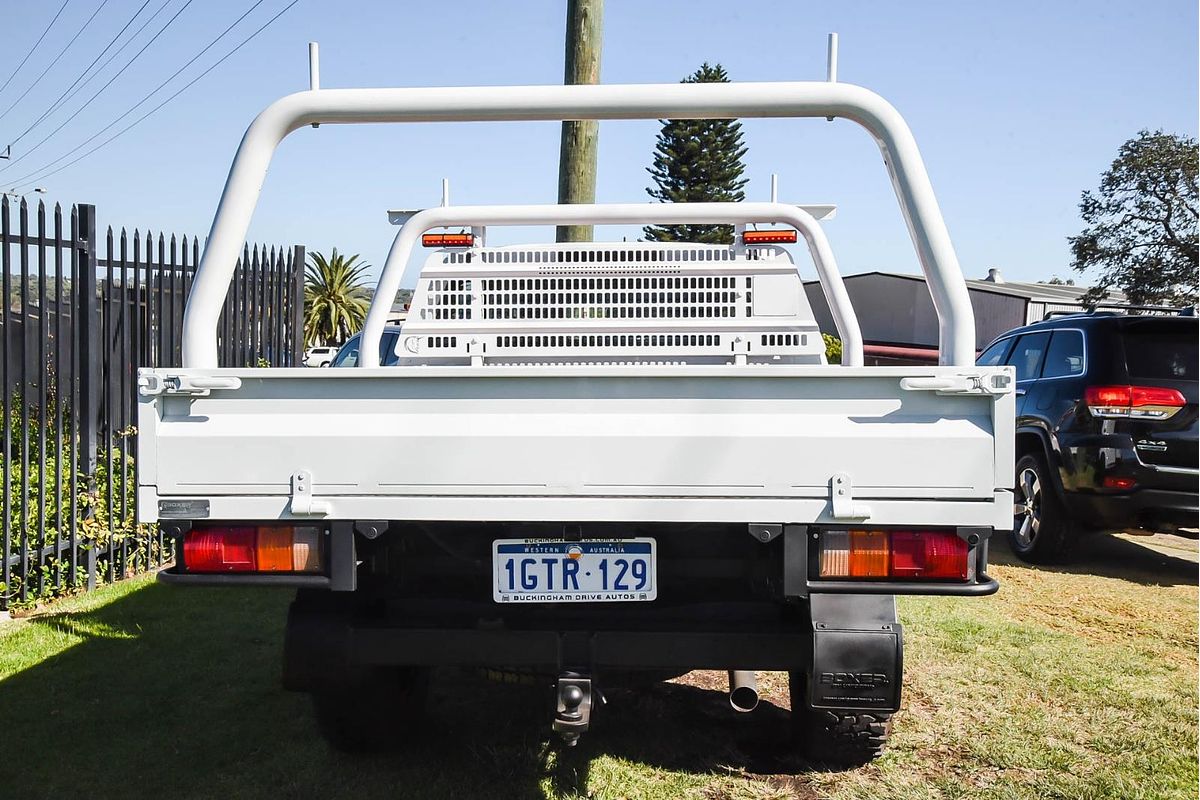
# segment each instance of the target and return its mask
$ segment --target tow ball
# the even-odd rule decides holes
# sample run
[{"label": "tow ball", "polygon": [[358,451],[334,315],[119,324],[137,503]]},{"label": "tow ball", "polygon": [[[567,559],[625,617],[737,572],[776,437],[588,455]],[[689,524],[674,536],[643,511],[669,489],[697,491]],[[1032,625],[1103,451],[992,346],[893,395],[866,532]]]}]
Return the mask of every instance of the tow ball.
[{"label": "tow ball", "polygon": [[575,746],[582,734],[588,730],[593,697],[592,682],[590,678],[570,671],[558,676],[556,693],[556,712],[552,727],[562,738],[567,746]]}]

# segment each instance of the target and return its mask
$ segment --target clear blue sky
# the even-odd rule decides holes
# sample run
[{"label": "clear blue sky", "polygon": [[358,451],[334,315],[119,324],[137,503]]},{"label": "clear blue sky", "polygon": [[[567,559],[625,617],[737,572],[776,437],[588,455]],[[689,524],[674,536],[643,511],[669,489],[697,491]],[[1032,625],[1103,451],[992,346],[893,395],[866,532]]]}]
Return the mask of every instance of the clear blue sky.
[{"label": "clear blue sky", "polygon": [[[901,110],[916,134],[965,273],[980,278],[993,265],[1011,279],[1036,280],[1070,275],[1066,237],[1078,231],[1078,194],[1096,183],[1122,143],[1143,127],[1197,135],[1197,5],[1194,0],[970,3],[958,2],[644,2],[608,0],[604,15],[603,82],[677,82],[704,61],[723,63],[735,81],[824,79],[826,33],[837,30],[841,38],[839,79],[875,89]],[[562,82],[565,2],[300,2],[259,37],[158,113],[86,160],[42,181],[51,201],[95,203],[104,224],[206,235],[234,151],[246,126],[259,110],[280,95],[307,88],[307,41],[320,41],[324,87],[549,84]],[[293,133],[276,154],[250,233],[251,240],[357,252],[378,268],[395,233],[384,214],[386,208],[436,205],[443,176],[451,180],[453,203],[554,202],[560,125],[554,122],[409,126],[325,126]],[[918,267],[875,144],[852,122],[815,120],[749,120],[744,123],[749,198],[767,199],[771,172],[780,174],[782,201],[837,203],[840,214],[826,226],[844,274],[876,269],[916,272]],[[132,105],[247,9],[253,0],[196,0],[142,56],[63,131],[0,174],[0,189],[66,152]],[[40,115],[143,3],[139,0],[112,0],[41,84],[0,121],[0,148]],[[601,123],[598,200],[644,202],[656,121]],[[0,81],[7,77],[60,3],[1,0]],[[56,26],[0,98],[0,112],[14,101],[102,1],[71,0]],[[168,0],[164,11],[95,81],[12,148],[18,158],[107,80],[187,0]],[[270,18],[288,0],[265,0],[245,21],[142,110],[150,108]],[[506,231],[490,237],[493,244],[542,238],[546,231]],[[601,230],[597,238],[617,238],[636,230]],[[161,4],[152,0],[130,32]]]}]

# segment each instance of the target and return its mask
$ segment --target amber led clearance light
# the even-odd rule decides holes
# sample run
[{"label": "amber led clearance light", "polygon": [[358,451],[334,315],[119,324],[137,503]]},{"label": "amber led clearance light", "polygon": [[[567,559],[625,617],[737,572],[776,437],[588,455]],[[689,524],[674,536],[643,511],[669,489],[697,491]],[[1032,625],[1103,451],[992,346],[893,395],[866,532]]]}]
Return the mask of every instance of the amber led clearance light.
[{"label": "amber led clearance light", "polygon": [[474,235],[470,233],[427,233],[422,235],[422,245],[425,247],[471,247],[474,243]]},{"label": "amber led clearance light", "polygon": [[796,230],[785,229],[781,230],[744,231],[742,235],[743,245],[772,244],[793,244],[797,242],[798,235]]}]

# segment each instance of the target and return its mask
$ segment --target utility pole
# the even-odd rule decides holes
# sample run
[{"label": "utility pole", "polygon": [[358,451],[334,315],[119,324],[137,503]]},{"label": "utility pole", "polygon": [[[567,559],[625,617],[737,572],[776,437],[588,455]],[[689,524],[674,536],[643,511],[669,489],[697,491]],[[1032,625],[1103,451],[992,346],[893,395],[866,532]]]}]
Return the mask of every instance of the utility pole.
[{"label": "utility pole", "polygon": [[[598,140],[598,122],[594,120],[563,121],[561,138],[558,203],[594,203],[596,196],[596,175]],[[566,20],[565,71],[564,84],[599,84],[602,41],[603,0],[568,0]],[[560,242],[585,242],[593,240],[593,225],[558,226],[556,239]]]}]

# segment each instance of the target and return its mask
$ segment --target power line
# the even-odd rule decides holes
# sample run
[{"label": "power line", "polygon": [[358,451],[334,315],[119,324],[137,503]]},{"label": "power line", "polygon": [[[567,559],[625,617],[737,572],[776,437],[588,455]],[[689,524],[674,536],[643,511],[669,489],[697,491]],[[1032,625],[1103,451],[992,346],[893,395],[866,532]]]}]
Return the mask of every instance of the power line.
[{"label": "power line", "polygon": [[85,80],[73,89],[63,100],[62,105],[67,103],[97,77],[102,73],[104,69],[124,51],[163,11],[170,4],[171,0],[163,0],[163,2],[153,14],[149,16],[129,38],[116,50]]},{"label": "power line", "polygon": [[58,103],[90,72],[92,68],[124,33],[151,1],[145,0],[134,14],[85,69],[82,73],[73,80],[65,91],[56,98],[40,116],[14,139],[8,143],[10,147],[19,141],[58,107]]},{"label": "power line", "polygon": [[[162,5],[158,6],[158,10],[151,14],[137,30],[133,32],[133,36],[127,39],[120,47],[115,49],[112,55],[98,67],[96,71],[91,73],[91,76],[72,90],[71,94],[66,96],[62,102],[65,104],[71,101],[71,98],[79,94],[85,86],[92,82],[109,64],[112,64],[113,60],[124,51],[131,44],[136,41],[138,36],[142,35],[142,33],[150,23],[154,22],[155,18],[170,4],[170,0],[163,0]],[[54,128],[54,131],[50,132],[49,136],[45,137],[31,148],[26,148],[22,155],[20,155],[15,158],[5,167],[0,170],[2,172],[9,167],[11,167],[19,161],[21,161],[26,157],[46,143],[46,140],[54,136],[54,134],[62,130],[61,124],[59,127]],[[111,78],[109,82],[113,82]]]},{"label": "power line", "polygon": [[71,0],[64,0],[62,5],[25,56],[14,70],[0,87],[0,93],[3,92],[20,71],[28,60],[36,50],[68,4]]},{"label": "power line", "polygon": [[14,188],[39,182],[75,164],[110,143],[169,103],[242,48],[299,2],[299,0],[292,1],[253,33],[214,63],[173,94],[130,124],[96,146],[69,162],[49,172],[39,174],[40,170],[29,174],[14,183]]},{"label": "power line", "polygon": [[[1,173],[39,148],[43,144],[59,132],[94,101],[105,91],[112,86],[113,82],[131,66],[191,4],[194,0],[188,0],[175,13],[143,46],[130,60],[125,63],[117,73],[110,77],[106,83],[68,117],[46,136],[5,167],[0,169]],[[14,144],[38,123],[36,122],[9,145]],[[50,109],[57,107],[57,101]]]},{"label": "power line", "polygon": [[[45,165],[37,171],[45,170],[64,160],[90,143],[131,114],[135,110],[149,100],[158,92],[214,46],[264,1],[258,0],[252,6],[187,62],[140,100],[101,129],[66,153]],[[35,150],[48,139],[68,124],[83,108],[82,106],[49,135],[40,141],[19,158],[13,161],[14,163]],[[0,173],[5,172],[12,164],[0,169]],[[88,103],[96,98],[94,94]]]},{"label": "power line", "polygon": [[26,90],[9,106],[0,114],[1,120],[32,90],[61,58],[107,4],[109,0],[102,0],[101,4],[92,14],[66,45]]}]

